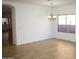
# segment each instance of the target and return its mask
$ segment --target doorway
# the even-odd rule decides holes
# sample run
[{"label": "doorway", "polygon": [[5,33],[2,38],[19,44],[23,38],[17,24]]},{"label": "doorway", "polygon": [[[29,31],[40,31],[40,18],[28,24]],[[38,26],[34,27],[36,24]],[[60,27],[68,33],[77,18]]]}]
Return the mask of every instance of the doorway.
[{"label": "doorway", "polygon": [[6,46],[14,44],[13,43],[13,36],[12,33],[13,35],[12,28],[12,8],[11,8],[6,5],[2,5],[2,43],[3,47]]},{"label": "doorway", "polygon": [[15,15],[15,7],[13,5],[7,4],[3,4],[2,7],[2,56],[5,57],[12,57],[7,55],[12,55],[12,48],[16,46],[16,28]]}]

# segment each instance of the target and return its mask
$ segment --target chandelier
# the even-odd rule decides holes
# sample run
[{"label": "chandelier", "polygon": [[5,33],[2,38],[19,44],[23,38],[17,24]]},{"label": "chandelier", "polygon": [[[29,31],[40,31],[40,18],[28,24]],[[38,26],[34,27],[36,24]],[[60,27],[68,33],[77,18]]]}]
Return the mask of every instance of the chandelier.
[{"label": "chandelier", "polygon": [[52,12],[53,3],[51,0],[50,7],[50,16],[49,14],[48,18],[50,21],[54,21],[56,18],[57,17],[52,15],[54,14]]}]

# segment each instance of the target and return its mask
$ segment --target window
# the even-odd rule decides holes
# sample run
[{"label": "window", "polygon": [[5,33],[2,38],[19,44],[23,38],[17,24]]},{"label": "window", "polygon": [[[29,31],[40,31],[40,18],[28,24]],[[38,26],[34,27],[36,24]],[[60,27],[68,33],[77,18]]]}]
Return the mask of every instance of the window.
[{"label": "window", "polygon": [[3,26],[5,23],[8,24],[8,18],[2,18],[2,22]]},{"label": "window", "polygon": [[58,18],[58,32],[73,33],[75,33],[75,26],[76,16],[74,15],[59,15]]}]

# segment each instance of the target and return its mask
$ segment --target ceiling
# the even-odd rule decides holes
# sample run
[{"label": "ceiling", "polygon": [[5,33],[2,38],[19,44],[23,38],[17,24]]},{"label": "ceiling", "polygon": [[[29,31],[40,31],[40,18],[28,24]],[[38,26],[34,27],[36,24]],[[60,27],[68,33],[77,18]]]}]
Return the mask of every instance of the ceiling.
[{"label": "ceiling", "polygon": [[[50,4],[50,2],[51,0],[9,0],[10,1],[20,2],[25,3],[33,4],[40,5],[49,6]],[[53,1],[53,6],[60,6],[67,5],[71,5],[76,4],[76,0],[53,0],[51,1]]]}]

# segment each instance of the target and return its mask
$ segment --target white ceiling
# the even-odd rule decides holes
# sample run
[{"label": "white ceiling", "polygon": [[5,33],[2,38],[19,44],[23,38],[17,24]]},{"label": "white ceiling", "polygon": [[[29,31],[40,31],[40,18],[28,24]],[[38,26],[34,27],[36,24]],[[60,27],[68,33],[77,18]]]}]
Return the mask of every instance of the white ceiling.
[{"label": "white ceiling", "polygon": [[[20,2],[32,4],[41,5],[47,6],[50,5],[50,1],[46,0],[13,0],[11,1]],[[76,0],[52,0],[53,2],[53,6],[60,6],[67,5],[71,5],[76,4]],[[10,1],[12,0],[8,0]]]}]

